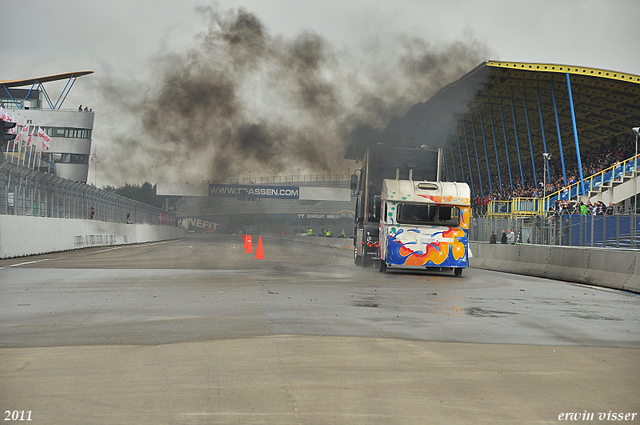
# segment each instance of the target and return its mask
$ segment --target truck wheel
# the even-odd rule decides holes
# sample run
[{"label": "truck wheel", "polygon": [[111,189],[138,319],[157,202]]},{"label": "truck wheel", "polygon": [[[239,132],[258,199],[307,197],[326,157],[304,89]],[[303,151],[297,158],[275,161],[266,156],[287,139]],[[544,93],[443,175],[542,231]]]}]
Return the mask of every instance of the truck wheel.
[{"label": "truck wheel", "polygon": [[362,265],[362,256],[358,256],[354,249],[354,263],[357,267],[358,266]]},{"label": "truck wheel", "polygon": [[455,267],[454,272],[455,277],[461,277],[462,275],[463,269],[461,268],[456,268]]},{"label": "truck wheel", "polygon": [[385,273],[387,270],[387,265],[385,261],[380,260],[379,269],[379,270],[381,273]]}]

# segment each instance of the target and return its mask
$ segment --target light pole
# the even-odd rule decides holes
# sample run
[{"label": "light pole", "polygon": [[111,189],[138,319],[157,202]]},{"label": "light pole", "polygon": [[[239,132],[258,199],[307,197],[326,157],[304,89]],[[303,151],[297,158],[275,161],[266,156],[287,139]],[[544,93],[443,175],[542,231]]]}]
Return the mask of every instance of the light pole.
[{"label": "light pole", "polygon": [[543,158],[545,159],[545,163],[543,169],[543,209],[545,212],[545,216],[547,208],[545,207],[546,201],[546,176],[547,164],[550,159],[551,159],[552,155],[553,154],[549,153],[545,152],[544,154],[543,152]]}]

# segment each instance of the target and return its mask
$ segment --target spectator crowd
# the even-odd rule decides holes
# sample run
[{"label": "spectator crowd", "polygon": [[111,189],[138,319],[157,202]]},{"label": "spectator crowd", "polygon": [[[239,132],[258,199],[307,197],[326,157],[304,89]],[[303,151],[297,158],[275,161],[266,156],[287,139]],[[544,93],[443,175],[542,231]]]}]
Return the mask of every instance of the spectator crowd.
[{"label": "spectator crowd", "polygon": [[[523,164],[524,187],[523,187],[519,166],[516,162],[512,171],[513,190],[509,182],[508,170],[501,169],[502,185],[501,189],[497,173],[492,174],[492,185],[493,193],[484,196],[477,196],[473,202],[474,214],[479,215],[485,215],[490,201],[509,201],[515,198],[540,198],[546,191],[547,195],[557,192],[579,181],[579,169],[574,151],[572,156],[570,152],[564,152],[565,168],[568,182],[564,180],[561,159],[556,155],[549,162],[549,168],[550,172],[546,184],[542,181],[544,173],[542,167],[545,166],[544,161],[536,161],[536,176],[540,181],[536,184],[531,167],[527,167]],[[635,138],[625,135],[620,137],[612,137],[609,143],[603,143],[593,148],[581,153],[583,179],[591,176],[634,156],[635,152]],[[557,201],[551,208],[554,214],[571,214],[575,213],[600,215],[613,214],[615,209],[612,205],[607,206],[600,202],[593,204],[589,203],[585,204],[567,201]],[[477,175],[475,175],[474,183],[478,184]],[[467,183],[471,183],[467,175]]]}]

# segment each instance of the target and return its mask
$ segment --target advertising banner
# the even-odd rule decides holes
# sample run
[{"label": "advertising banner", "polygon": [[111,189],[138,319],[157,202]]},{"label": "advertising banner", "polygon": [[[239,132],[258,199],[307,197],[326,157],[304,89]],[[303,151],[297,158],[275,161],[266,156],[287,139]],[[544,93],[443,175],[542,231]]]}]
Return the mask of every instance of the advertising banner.
[{"label": "advertising banner", "polygon": [[214,197],[232,197],[255,198],[268,198],[291,199],[299,199],[300,190],[299,187],[285,186],[270,186],[238,185],[209,184],[209,196]]}]

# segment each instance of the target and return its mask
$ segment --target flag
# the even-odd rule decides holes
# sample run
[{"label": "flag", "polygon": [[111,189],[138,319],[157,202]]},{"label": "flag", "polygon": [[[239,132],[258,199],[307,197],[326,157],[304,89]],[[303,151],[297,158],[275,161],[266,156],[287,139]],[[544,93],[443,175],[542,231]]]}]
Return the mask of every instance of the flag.
[{"label": "flag", "polygon": [[50,146],[51,137],[41,128],[39,128],[38,132],[38,136],[42,141],[42,146],[43,150],[48,150]]},{"label": "flag", "polygon": [[0,115],[1,119],[8,122],[11,121],[11,120],[8,113],[6,112],[2,106],[0,106]]},{"label": "flag", "polygon": [[36,132],[35,128],[34,128],[28,138],[26,145],[27,147],[31,146],[31,143],[33,136]]},{"label": "flag", "polygon": [[100,161],[96,153],[94,152],[91,156],[91,162],[95,164],[99,164],[100,162]]},{"label": "flag", "polygon": [[15,140],[17,142],[18,142],[24,138],[26,138],[28,135],[28,124],[24,124],[26,125],[23,125],[22,129],[18,134]]}]

